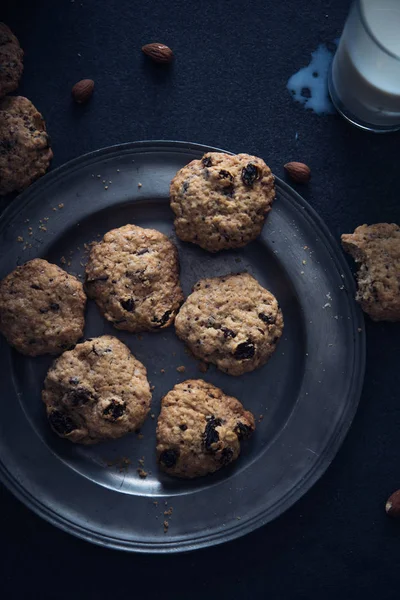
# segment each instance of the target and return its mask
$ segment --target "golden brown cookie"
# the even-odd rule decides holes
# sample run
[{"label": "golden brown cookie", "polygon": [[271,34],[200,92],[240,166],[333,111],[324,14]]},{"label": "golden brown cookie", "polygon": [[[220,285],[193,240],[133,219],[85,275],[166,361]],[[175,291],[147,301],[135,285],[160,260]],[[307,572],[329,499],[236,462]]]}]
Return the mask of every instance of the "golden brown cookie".
[{"label": "golden brown cookie", "polygon": [[206,475],[214,472],[236,460],[240,453],[240,442],[250,436],[256,428],[253,415],[244,409],[242,405],[236,398],[225,395],[222,390],[202,380],[188,380],[177,385],[162,399],[161,410],[157,425],[157,457],[161,469],[171,475],[183,478],[192,478]]},{"label": "golden brown cookie", "polygon": [[0,98],[16,90],[18,86],[23,70],[23,53],[18,40],[6,24],[0,22]]},{"label": "golden brown cookie", "polygon": [[380,223],[368,226],[364,225],[357,227],[353,234],[343,234],[341,238],[344,250],[352,255],[359,267],[357,275],[358,289],[356,298],[365,312],[375,321],[400,321],[400,228],[397,224]]},{"label": "golden brown cookie", "polygon": [[53,155],[50,145],[50,139],[46,131],[45,123],[41,115],[29,100],[21,96],[4,98],[0,103],[0,195],[23,190],[39,177],[46,173]]},{"label": "golden brown cookie", "polygon": [[183,300],[183,295],[179,280],[179,261],[176,247],[163,233],[152,229],[144,229],[131,224],[106,233],[102,241],[92,248],[86,268],[86,289],[89,296],[94,299],[105,318],[113,323],[116,328],[133,332],[154,331],[168,327],[174,322],[175,316]]},{"label": "golden brown cookie", "polygon": [[50,425],[59,436],[76,443],[91,444],[110,439],[116,439],[141,427],[149,410],[151,400],[151,396],[146,369],[131,353],[128,347],[113,336],[103,336],[85,341],[56,359],[46,378],[42,395]]},{"label": "golden brown cookie", "polygon": [[175,322],[177,335],[186,343],[194,355],[204,361],[215,364],[221,370],[232,375],[239,375],[253,370],[266,363],[275,350],[278,341],[283,332],[283,317],[276,298],[259,284],[252,276],[246,273],[236,274],[200,280],[181,308]]},{"label": "golden brown cookie", "polygon": [[194,243],[211,252],[216,252],[223,249],[243,247],[259,235],[263,226],[266,214],[270,211],[275,195],[274,178],[269,168],[261,158],[245,154],[231,155],[223,153],[209,152],[200,160],[194,160],[180,170],[172,180],[170,188],[171,207],[175,214],[174,223],[177,235],[181,240]]},{"label": "golden brown cookie", "polygon": [[57,354],[74,345],[83,334],[86,299],[81,282],[55,265],[41,259],[34,259],[18,267],[0,282],[0,330],[10,344],[23,354],[34,356],[48,353]]}]

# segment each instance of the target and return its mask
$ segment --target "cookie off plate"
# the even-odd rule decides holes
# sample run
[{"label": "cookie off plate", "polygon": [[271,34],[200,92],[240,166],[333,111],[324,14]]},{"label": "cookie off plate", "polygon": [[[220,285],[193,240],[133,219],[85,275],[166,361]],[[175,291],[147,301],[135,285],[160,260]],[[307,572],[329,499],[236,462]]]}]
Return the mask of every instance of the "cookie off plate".
[{"label": "cookie off plate", "polygon": [[[355,284],[339,247],[320,218],[300,196],[277,177],[275,202],[260,237],[244,248],[212,254],[176,239],[169,201],[169,183],[180,168],[214,148],[194,144],[166,141],[133,143],[102,149],[77,159],[48,174],[19,196],[0,218],[0,278],[31,258],[44,258],[83,278],[90,243],[99,240],[107,231],[129,223],[158,230],[171,237],[178,247],[181,265],[181,281],[186,297],[198,279],[246,271],[276,296],[284,313],[285,329],[276,351],[265,367],[235,378],[210,366],[206,373],[199,371],[199,363],[186,352],[173,327],[154,333],[134,334],[117,330],[103,319],[93,301],[87,303],[85,338],[109,334],[118,337],[147,368],[149,380],[154,387],[150,414],[141,431],[116,440],[88,447],[72,444],[57,437],[49,428],[41,395],[44,379],[53,359],[49,356],[30,358],[17,353],[1,338],[0,351],[3,368],[2,406],[6,418],[0,422],[0,479],[16,496],[39,515],[68,532],[100,545],[132,551],[151,552],[175,552],[209,546],[239,537],[271,521],[298,500],[326,470],[340,446],[356,412],[364,375],[365,343],[362,314],[354,301]],[[212,475],[192,480],[173,479],[157,469],[155,428],[162,397],[179,381],[201,378],[240,400],[256,417],[256,432],[242,447],[241,456],[234,464]]]}]

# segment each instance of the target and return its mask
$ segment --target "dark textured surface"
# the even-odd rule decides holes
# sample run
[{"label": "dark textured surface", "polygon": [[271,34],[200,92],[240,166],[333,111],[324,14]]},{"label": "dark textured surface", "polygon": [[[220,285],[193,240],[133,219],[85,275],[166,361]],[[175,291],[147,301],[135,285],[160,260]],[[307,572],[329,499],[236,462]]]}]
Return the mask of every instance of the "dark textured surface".
[{"label": "dark textured surface", "polygon": [[[261,155],[278,175],[287,160],[303,160],[312,168],[312,182],[302,193],[323,217],[335,236],[363,222],[400,221],[398,170],[399,135],[373,136],[353,129],[336,116],[318,117],[293,103],[285,88],[288,76],[309,62],[310,54],[320,42],[333,40],[340,32],[349,4],[347,0],[312,0],[300,3],[294,0],[245,2],[222,0],[197,3],[186,0],[162,2],[147,0],[29,0],[2,0],[0,16],[15,31],[27,55],[20,93],[28,96],[44,114],[53,143],[55,166],[90,150],[115,143],[147,138],[184,139]],[[388,520],[384,513],[385,498],[400,485],[399,398],[400,372],[398,368],[400,326],[368,323],[367,373],[360,408],[345,443],[326,475],[298,504],[276,522],[240,540],[209,550],[181,556],[159,557],[129,556],[91,546],[59,531],[36,517],[1,487],[3,559],[0,566],[2,597],[7,598],[35,598],[104,597],[136,594],[144,598],[200,598],[209,597],[302,599],[371,598],[384,600],[398,597],[399,524]],[[155,69],[143,59],[139,48],[149,41],[162,41],[174,49],[177,59],[171,70]],[[95,94],[88,106],[76,107],[70,102],[70,89],[77,79],[91,76],[96,82]]]}]

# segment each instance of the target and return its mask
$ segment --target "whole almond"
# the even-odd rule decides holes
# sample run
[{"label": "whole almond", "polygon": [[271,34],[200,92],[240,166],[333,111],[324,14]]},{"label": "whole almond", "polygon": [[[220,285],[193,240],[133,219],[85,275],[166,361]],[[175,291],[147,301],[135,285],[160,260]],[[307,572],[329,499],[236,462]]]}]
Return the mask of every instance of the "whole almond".
[{"label": "whole almond", "polygon": [[88,101],[92,95],[94,88],[94,81],[90,79],[83,79],[75,84],[72,89],[72,95],[75,101],[80,104],[84,103]]},{"label": "whole almond", "polygon": [[298,183],[307,183],[311,177],[311,173],[310,169],[306,164],[299,162],[289,162],[284,165],[284,168],[289,176],[292,180]]},{"label": "whole almond", "polygon": [[386,513],[391,517],[395,518],[399,518],[400,516],[400,490],[398,490],[392,494],[387,501],[385,507]]},{"label": "whole almond", "polygon": [[142,49],[143,53],[150,58],[155,62],[160,63],[170,63],[173,59],[174,56],[172,50],[167,46],[161,43],[151,43],[143,46]]}]

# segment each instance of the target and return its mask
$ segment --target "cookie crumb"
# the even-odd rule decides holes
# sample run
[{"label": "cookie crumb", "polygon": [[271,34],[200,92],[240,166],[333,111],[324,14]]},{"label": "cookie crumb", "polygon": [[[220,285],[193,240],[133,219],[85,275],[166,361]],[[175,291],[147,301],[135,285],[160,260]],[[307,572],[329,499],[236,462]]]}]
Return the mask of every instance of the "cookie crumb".
[{"label": "cookie crumb", "polygon": [[164,374],[165,373],[165,369],[161,368],[163,369],[160,369],[160,373]]},{"label": "cookie crumb", "polygon": [[155,419],[155,415],[153,412],[151,415],[151,419]]},{"label": "cookie crumb", "polygon": [[24,240],[22,236],[18,236],[17,238],[17,242],[22,243],[24,242]]},{"label": "cookie crumb", "polygon": [[114,460],[104,460],[105,464],[109,467],[116,467],[119,471],[120,472],[126,471],[131,464],[131,460],[127,457],[122,456]]},{"label": "cookie crumb", "polygon": [[169,507],[169,509],[164,511],[164,516],[171,516],[173,512],[173,507]]},{"label": "cookie crumb", "polygon": [[164,529],[164,533],[167,533],[168,531],[169,526],[169,522],[166,520],[165,519],[163,523]]},{"label": "cookie crumb", "polygon": [[206,373],[208,371],[209,365],[206,363],[201,361],[201,362],[198,363],[198,368],[201,373]]},{"label": "cookie crumb", "polygon": [[153,384],[150,388],[150,391],[153,392],[155,388],[155,387]]},{"label": "cookie crumb", "polygon": [[58,204],[58,208],[61,209],[65,208],[64,207],[64,205],[65,204],[62,203]]},{"label": "cookie crumb", "polygon": [[138,188],[141,188],[142,187],[142,183],[139,182],[138,184]]},{"label": "cookie crumb", "polygon": [[137,467],[137,472],[140,478],[143,479],[147,478],[148,474],[144,469],[139,467],[138,469]]},{"label": "cookie crumb", "polygon": [[158,501],[153,501],[153,505],[157,507],[158,505]]},{"label": "cookie crumb", "polygon": [[181,365],[177,367],[176,370],[180,373],[184,373],[186,369],[184,365]]},{"label": "cookie crumb", "polygon": [[60,263],[63,265],[65,265],[67,262],[64,256],[63,255],[60,259]]},{"label": "cookie crumb", "polygon": [[120,460],[120,464],[119,466],[120,470],[127,469],[131,464],[131,460],[128,458],[123,456]]}]

